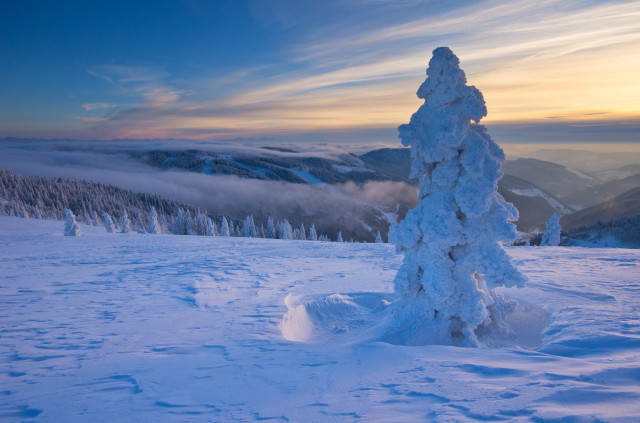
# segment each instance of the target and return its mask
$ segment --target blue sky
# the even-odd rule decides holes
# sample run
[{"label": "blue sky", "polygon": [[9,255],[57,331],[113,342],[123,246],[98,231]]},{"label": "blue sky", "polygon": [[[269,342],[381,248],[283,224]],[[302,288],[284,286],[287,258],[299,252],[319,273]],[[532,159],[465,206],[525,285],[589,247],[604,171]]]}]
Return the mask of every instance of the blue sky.
[{"label": "blue sky", "polygon": [[81,139],[160,138],[213,139],[259,138],[318,141],[395,141],[395,126],[407,121],[420,104],[414,93],[422,81],[431,50],[441,45],[450,46],[459,57],[470,82],[483,92],[490,112],[486,122],[499,142],[640,142],[640,1],[411,1],[356,0],[352,1],[184,1],[5,1],[0,19],[0,137],[70,138]]}]

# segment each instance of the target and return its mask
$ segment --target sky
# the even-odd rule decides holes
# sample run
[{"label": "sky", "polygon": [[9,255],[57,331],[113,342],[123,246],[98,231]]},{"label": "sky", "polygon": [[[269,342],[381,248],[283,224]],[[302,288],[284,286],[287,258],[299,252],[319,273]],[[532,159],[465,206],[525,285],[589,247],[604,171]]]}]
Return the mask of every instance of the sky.
[{"label": "sky", "polygon": [[640,143],[640,0],[622,1],[529,0],[485,1],[352,0],[348,1],[265,0],[209,1],[23,1],[3,1],[0,25],[0,138],[139,139],[167,139],[218,140],[243,139],[360,142],[397,142],[396,126],[406,123],[421,103],[414,93],[425,78],[425,70],[434,47],[449,46],[460,59],[469,82],[483,93],[490,113],[483,121],[498,142],[529,143]]}]

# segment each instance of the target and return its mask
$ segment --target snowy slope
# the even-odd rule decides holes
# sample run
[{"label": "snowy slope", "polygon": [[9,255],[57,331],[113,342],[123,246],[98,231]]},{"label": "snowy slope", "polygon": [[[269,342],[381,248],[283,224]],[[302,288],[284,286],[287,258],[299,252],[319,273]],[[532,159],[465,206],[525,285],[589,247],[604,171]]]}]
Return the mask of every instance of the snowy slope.
[{"label": "snowy slope", "polygon": [[7,421],[399,421],[634,421],[640,413],[640,252],[634,250],[524,247],[508,249],[521,270],[530,278],[526,289],[502,289],[505,295],[521,300],[519,311],[510,319],[516,335],[500,348],[471,349],[433,345],[411,347],[377,342],[357,342],[391,297],[392,281],[401,259],[388,244],[348,244],[232,238],[126,234],[108,234],[101,229],[82,225],[83,237],[62,237],[63,222],[0,218],[0,420]]}]

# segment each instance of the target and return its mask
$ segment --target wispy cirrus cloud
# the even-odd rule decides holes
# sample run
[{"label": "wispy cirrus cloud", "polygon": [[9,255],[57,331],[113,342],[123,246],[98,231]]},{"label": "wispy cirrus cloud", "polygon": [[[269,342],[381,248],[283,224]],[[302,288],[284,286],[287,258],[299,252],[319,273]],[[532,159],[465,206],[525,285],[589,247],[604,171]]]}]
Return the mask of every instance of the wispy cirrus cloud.
[{"label": "wispy cirrus cloud", "polygon": [[[407,120],[420,103],[413,95],[422,79],[431,50],[440,45],[450,45],[461,59],[470,81],[481,89],[489,106],[488,122],[532,121],[550,119],[577,121],[588,119],[622,119],[640,121],[640,85],[635,80],[640,71],[640,0],[606,3],[551,0],[536,2],[519,0],[508,2],[490,0],[462,4],[448,10],[434,10],[425,2],[422,12],[393,19],[384,15],[366,15],[369,21],[336,20],[324,25],[306,27],[297,41],[287,47],[290,66],[279,63],[246,69],[236,69],[226,78],[211,79],[209,84],[191,85],[188,81],[172,82],[170,73],[162,66],[133,66],[109,65],[93,67],[88,71],[135,100],[130,106],[108,111],[103,121],[92,122],[93,133],[108,137],[170,137],[221,138],[393,127]],[[293,26],[293,20],[284,15],[274,20]]]},{"label": "wispy cirrus cloud", "polygon": [[85,111],[92,111],[102,109],[114,108],[115,106],[114,104],[106,103],[85,103],[83,104],[82,105],[82,109],[83,107]]}]

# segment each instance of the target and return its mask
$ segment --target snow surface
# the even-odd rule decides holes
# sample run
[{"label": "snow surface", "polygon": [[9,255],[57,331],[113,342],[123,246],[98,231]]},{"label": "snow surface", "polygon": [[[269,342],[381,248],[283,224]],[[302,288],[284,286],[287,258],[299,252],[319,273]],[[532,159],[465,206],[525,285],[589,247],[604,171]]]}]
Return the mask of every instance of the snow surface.
[{"label": "snow surface", "polygon": [[508,318],[515,335],[501,348],[467,348],[433,345],[411,347],[363,340],[362,336],[383,313],[393,291],[392,280],[403,259],[389,244],[360,244],[165,235],[108,234],[104,228],[81,225],[82,237],[63,237],[64,222],[0,217],[0,420],[7,421],[333,421],[400,422],[423,421],[636,421],[640,413],[640,254],[637,250],[548,247],[516,247],[506,249],[528,280],[525,288],[496,288],[501,294],[519,301],[519,310]]}]

